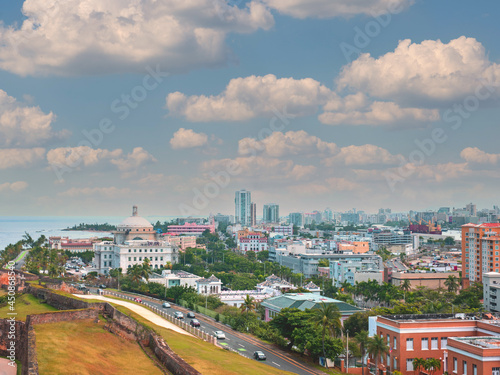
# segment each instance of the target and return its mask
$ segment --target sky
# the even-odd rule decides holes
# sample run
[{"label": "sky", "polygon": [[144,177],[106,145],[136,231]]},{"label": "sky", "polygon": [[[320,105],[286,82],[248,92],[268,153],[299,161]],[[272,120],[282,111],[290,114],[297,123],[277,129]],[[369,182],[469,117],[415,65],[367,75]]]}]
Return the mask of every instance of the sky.
[{"label": "sky", "polygon": [[500,47],[497,39],[500,4],[491,1],[373,0],[107,0],[0,0],[0,215],[129,215],[131,205],[137,204],[142,215],[182,216],[218,213],[234,214],[234,191],[249,189],[260,213],[265,203],[279,203],[281,214],[297,211],[357,209],[372,212],[384,206],[397,211],[436,209],[442,206],[461,207],[470,202],[488,208],[497,205],[500,157],[499,139]]}]

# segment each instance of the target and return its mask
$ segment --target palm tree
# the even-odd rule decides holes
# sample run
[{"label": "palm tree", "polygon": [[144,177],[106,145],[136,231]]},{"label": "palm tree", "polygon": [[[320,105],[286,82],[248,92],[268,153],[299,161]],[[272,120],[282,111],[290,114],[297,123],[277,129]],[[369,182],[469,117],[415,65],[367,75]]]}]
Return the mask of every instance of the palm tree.
[{"label": "palm tree", "polygon": [[457,289],[458,291],[459,286],[457,278],[453,275],[449,275],[447,279],[446,279],[444,283],[447,288],[448,288],[448,292],[456,293]]},{"label": "palm tree", "polygon": [[369,340],[368,332],[363,330],[357,333],[354,338],[357,343],[359,346],[362,357],[362,375],[364,375],[365,371],[365,365],[364,358],[366,354],[366,351]]},{"label": "palm tree", "polygon": [[368,339],[368,353],[375,359],[376,373],[377,375],[378,371],[378,367],[379,361],[380,356],[381,356],[389,352],[389,347],[386,341],[382,336],[376,335]]},{"label": "palm tree", "polygon": [[435,358],[429,358],[424,361],[424,365],[423,366],[425,370],[429,372],[430,375],[432,375],[436,370],[440,370],[441,368],[441,361]]},{"label": "palm tree", "polygon": [[425,360],[422,358],[415,358],[413,361],[414,372],[415,370],[417,374],[419,373],[420,369],[425,369],[426,364],[426,360]]},{"label": "palm tree", "polygon": [[34,241],[28,232],[24,232],[26,233],[22,236],[23,240],[22,238],[23,245],[24,244],[31,248],[33,245]]},{"label": "palm tree", "polygon": [[136,283],[137,283],[142,279],[143,271],[142,267],[140,265],[136,264],[129,268],[127,269],[127,273],[131,278],[132,281]]},{"label": "palm tree", "polygon": [[406,293],[408,293],[411,289],[411,284],[410,280],[407,279],[406,278],[400,286],[401,288],[404,292],[404,299],[406,303]]},{"label": "palm tree", "polygon": [[254,299],[254,298],[248,295],[246,295],[245,299],[244,299],[242,304],[240,308],[241,308],[242,312],[249,312],[254,310],[256,306]]},{"label": "palm tree", "polygon": [[311,318],[316,327],[321,327],[322,331],[322,343],[323,355],[326,359],[325,344],[325,339],[327,331],[331,335],[336,335],[341,329],[341,315],[337,306],[331,303],[327,304],[326,305],[323,301],[317,309],[313,309],[313,314]]},{"label": "palm tree", "polygon": [[148,283],[150,272],[151,274],[151,269],[150,262],[149,258],[145,257],[143,263],[141,267],[140,265],[141,271],[141,276],[145,278]]}]

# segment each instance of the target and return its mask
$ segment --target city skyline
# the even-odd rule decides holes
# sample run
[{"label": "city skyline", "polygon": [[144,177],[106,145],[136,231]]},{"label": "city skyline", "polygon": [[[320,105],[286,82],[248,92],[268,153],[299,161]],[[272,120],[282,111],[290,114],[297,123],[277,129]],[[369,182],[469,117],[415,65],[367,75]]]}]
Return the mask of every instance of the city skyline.
[{"label": "city skyline", "polygon": [[369,212],[385,206],[397,211],[464,206],[471,201],[484,208],[496,205],[500,158],[497,139],[499,135],[500,51],[496,38],[498,4],[489,2],[380,0],[359,2],[317,0],[283,3],[272,0],[219,1],[199,0],[186,5],[181,0],[151,2],[111,1],[100,4],[84,0],[75,3],[56,0],[48,6],[40,0],[5,3],[0,14],[0,215],[124,215],[131,200],[153,215],[185,216],[234,211],[234,191],[244,187],[251,191],[259,213],[264,203],[277,201],[282,212],[306,211],[312,207],[332,207],[340,211],[358,206]]}]

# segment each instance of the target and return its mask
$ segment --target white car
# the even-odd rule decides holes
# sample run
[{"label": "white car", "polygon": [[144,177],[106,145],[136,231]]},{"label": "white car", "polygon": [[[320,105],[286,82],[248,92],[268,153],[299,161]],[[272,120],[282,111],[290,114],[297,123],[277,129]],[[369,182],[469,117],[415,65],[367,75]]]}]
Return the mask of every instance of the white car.
[{"label": "white car", "polygon": [[220,331],[214,331],[213,333],[214,337],[216,337],[218,339],[225,339],[226,337],[225,338],[225,334],[224,332],[219,330]]},{"label": "white car", "polygon": [[171,307],[170,303],[166,302],[165,301],[162,305],[163,308],[170,308]]}]

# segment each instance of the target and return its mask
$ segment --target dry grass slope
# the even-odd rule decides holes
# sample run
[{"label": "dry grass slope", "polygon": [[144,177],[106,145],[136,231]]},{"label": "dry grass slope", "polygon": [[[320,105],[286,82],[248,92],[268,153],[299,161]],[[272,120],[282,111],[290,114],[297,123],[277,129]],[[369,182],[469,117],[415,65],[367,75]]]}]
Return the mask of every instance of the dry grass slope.
[{"label": "dry grass slope", "polygon": [[145,354],[137,343],[125,340],[104,330],[104,321],[96,324],[92,321],[83,320],[77,321],[35,325],[38,361],[40,374],[65,375],[153,375],[162,373]]}]

